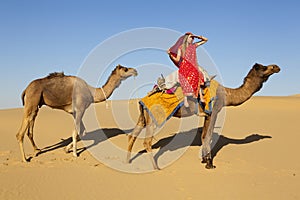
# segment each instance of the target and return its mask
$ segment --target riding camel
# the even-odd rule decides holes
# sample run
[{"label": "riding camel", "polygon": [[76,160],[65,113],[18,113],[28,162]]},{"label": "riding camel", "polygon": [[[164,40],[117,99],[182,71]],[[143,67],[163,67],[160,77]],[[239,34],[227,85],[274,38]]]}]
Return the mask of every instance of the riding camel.
[{"label": "riding camel", "polygon": [[[271,75],[280,71],[280,68],[276,65],[271,65],[265,66],[256,63],[245,78],[243,84],[239,87],[235,89],[228,88],[223,86],[219,84],[216,91],[216,99],[210,115],[205,116],[201,139],[202,143],[202,163],[206,163],[206,169],[212,169],[216,167],[213,164],[213,159],[211,153],[211,143],[213,130],[215,125],[218,114],[224,106],[237,106],[247,101],[251,96],[262,88],[264,82],[266,82]],[[142,129],[146,127],[146,136],[143,143],[146,150],[149,155],[153,165],[154,169],[159,169],[155,160],[152,154],[152,141],[155,124],[154,121],[147,111],[141,104],[140,107],[140,113],[137,124],[128,138],[128,150],[126,163],[130,163],[131,153],[132,149],[137,137],[140,133]],[[196,106],[194,102],[189,101],[190,109],[186,108],[183,106],[174,113],[173,117],[178,117],[178,118],[191,116],[196,113],[189,111]]]},{"label": "riding camel", "polygon": [[36,145],[33,138],[33,130],[35,121],[39,108],[44,105],[48,106],[52,108],[64,110],[68,113],[73,115],[75,124],[75,128],[72,134],[72,142],[66,149],[66,153],[73,147],[73,156],[77,158],[77,143],[78,135],[82,135],[85,129],[82,119],[87,108],[93,103],[98,103],[104,101],[111,96],[114,90],[120,85],[122,81],[132,76],[137,76],[137,72],[134,68],[129,68],[118,65],[112,72],[106,83],[104,84],[102,88],[95,88],[89,85],[83,80],[75,76],[67,76],[62,73],[51,73],[46,77],[32,81],[27,87],[22,94],[22,100],[24,107],[23,121],[20,129],[16,136],[18,142],[20,147],[23,162],[27,162],[23,146],[24,135],[26,133],[30,140],[34,150],[34,156],[37,156],[41,151]]}]

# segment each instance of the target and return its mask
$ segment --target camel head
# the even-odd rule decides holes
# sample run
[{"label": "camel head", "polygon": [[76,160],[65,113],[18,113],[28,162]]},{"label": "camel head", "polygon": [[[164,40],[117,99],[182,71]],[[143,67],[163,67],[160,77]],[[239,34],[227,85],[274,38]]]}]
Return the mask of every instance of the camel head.
[{"label": "camel head", "polygon": [[264,82],[267,81],[270,76],[275,73],[279,73],[280,69],[279,66],[275,65],[271,65],[265,66],[261,64],[256,63],[253,67],[252,70],[257,74],[255,75],[262,78]]},{"label": "camel head", "polygon": [[128,77],[133,76],[137,76],[138,74],[136,69],[132,68],[128,68],[123,66],[119,64],[120,65],[117,65],[113,73],[114,73],[120,76],[121,78],[121,80],[127,79]]}]

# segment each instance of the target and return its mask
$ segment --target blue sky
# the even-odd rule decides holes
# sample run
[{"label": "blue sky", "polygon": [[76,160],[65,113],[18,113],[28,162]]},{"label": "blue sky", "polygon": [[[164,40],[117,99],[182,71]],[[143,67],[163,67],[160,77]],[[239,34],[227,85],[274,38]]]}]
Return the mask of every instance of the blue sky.
[{"label": "blue sky", "polygon": [[[1,89],[0,109],[21,107],[20,95],[30,81],[45,76],[52,71],[63,71],[67,74],[78,75],[80,70],[91,53],[105,42],[127,32],[152,27],[177,32],[178,34],[188,32],[206,36],[210,40],[198,51],[200,63],[204,61],[201,53],[205,52],[218,72],[223,84],[228,87],[237,87],[241,85],[244,77],[254,63],[270,64],[275,63],[281,67],[281,72],[273,76],[256,95],[271,96],[286,96],[300,93],[299,68],[300,56],[300,15],[299,10],[300,4],[297,0],[277,1],[265,0],[240,1],[236,0],[194,1],[179,3],[172,1],[92,1],[11,1],[0,1],[0,18],[1,32],[0,43]],[[127,66],[139,67],[140,74],[136,79],[129,80],[126,86],[118,88],[115,92],[119,95],[114,95],[112,99],[128,98],[122,95],[127,87],[145,84],[147,90],[160,74],[160,64],[169,66],[168,72],[176,69],[169,60],[164,50],[148,49],[135,53],[128,53],[115,60],[110,65],[120,62]],[[88,82],[94,86],[102,86],[102,82],[106,80],[105,72],[97,84]],[[130,97],[141,97],[145,94],[142,90]],[[113,66],[102,66],[97,66],[111,72]],[[175,36],[170,37],[170,46],[174,40]],[[210,66],[202,63],[210,70]],[[122,49],[122,42],[118,43]],[[115,51],[115,47],[109,51]]]}]

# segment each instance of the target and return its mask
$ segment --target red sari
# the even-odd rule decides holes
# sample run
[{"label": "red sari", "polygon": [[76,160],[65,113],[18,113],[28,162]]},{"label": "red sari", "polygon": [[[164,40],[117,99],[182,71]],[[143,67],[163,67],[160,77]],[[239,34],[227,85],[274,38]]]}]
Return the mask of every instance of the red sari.
[{"label": "red sari", "polygon": [[204,82],[204,78],[203,74],[199,71],[197,62],[196,49],[196,45],[194,44],[190,44],[186,49],[185,53],[186,54],[182,56],[182,61],[180,62],[179,71],[178,70],[179,76],[179,81],[181,85],[183,92],[185,95],[192,94],[196,99],[198,96],[200,87]]}]

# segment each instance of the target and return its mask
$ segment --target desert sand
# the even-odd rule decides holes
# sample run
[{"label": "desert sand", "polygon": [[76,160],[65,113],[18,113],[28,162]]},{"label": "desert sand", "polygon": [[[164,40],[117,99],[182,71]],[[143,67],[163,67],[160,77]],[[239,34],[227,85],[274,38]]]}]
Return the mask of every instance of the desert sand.
[{"label": "desert sand", "polygon": [[[215,128],[214,133],[218,142],[214,147],[214,163],[217,167],[212,170],[206,170],[199,157],[199,151],[201,147],[200,136],[197,132],[197,116],[189,117],[183,122],[179,119],[170,119],[160,131],[155,135],[154,146],[154,152],[162,169],[157,171],[151,171],[151,165],[147,160],[145,154],[135,157],[129,165],[123,163],[126,157],[106,148],[98,158],[92,151],[107,142],[114,145],[120,151],[125,150],[127,145],[127,135],[134,126],[138,116],[137,100],[123,101],[108,101],[109,107],[107,110],[103,101],[90,109],[95,114],[97,123],[91,123],[94,119],[84,116],[85,123],[89,125],[86,136],[78,144],[80,154],[78,158],[73,158],[71,154],[65,154],[64,147],[69,144],[73,126],[72,116],[59,110],[42,107],[37,118],[34,133],[35,140],[42,153],[36,157],[31,158],[29,163],[22,163],[19,148],[15,136],[21,124],[23,108],[0,110],[0,118],[1,122],[0,131],[1,135],[0,144],[0,199],[133,199],[223,199],[300,199],[300,158],[299,154],[300,127],[300,95],[284,97],[253,97],[241,106],[225,108],[224,123]],[[186,150],[178,158],[169,163],[164,163],[169,154],[182,150]],[[25,152],[28,157],[33,153],[29,140],[25,136]],[[164,148],[176,135],[180,137],[181,142],[168,148]],[[138,139],[134,147],[134,152],[143,151],[142,139]],[[198,125],[202,127],[203,118]],[[191,142],[186,142],[192,138]]]}]

